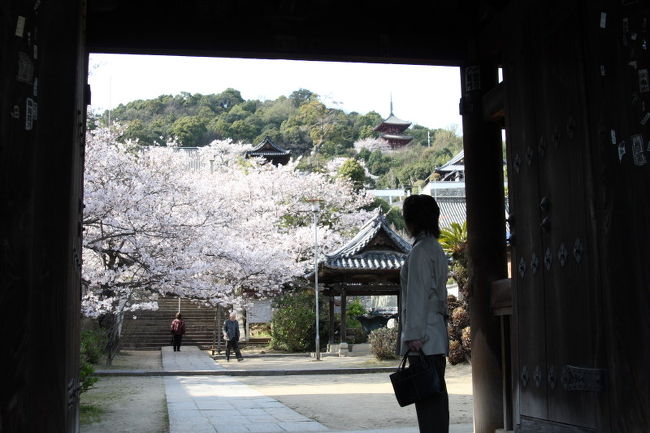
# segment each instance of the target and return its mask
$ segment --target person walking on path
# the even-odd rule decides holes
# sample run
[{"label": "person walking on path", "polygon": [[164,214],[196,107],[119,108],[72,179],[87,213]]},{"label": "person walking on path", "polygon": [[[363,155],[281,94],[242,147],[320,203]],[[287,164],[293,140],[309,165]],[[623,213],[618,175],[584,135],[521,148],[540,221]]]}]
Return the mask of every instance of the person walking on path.
[{"label": "person walking on path", "polygon": [[171,329],[173,349],[175,352],[180,350],[183,335],[185,334],[185,323],[180,312],[177,312],[175,318],[171,324]]},{"label": "person walking on path", "polygon": [[236,318],[236,312],[232,311],[230,314],[229,318],[224,322],[223,329],[224,336],[227,341],[226,354],[226,360],[229,361],[230,357],[230,353],[231,349],[234,350],[238,361],[242,361],[243,358],[240,351],[238,343],[240,337],[239,324]]},{"label": "person walking on path", "polygon": [[[401,269],[400,280],[401,285],[400,326],[400,355],[408,354],[409,363],[413,365],[423,362],[434,365],[440,379],[442,391],[429,398],[415,402],[420,433],[449,433],[449,402],[444,376],[446,364],[446,356],[449,350],[447,328],[448,313],[446,284],[448,271],[447,259],[438,241],[440,235],[439,222],[440,210],[434,198],[427,195],[410,195],[403,203],[403,215],[407,230],[414,239],[413,247]],[[424,353],[424,361],[420,355]]]}]

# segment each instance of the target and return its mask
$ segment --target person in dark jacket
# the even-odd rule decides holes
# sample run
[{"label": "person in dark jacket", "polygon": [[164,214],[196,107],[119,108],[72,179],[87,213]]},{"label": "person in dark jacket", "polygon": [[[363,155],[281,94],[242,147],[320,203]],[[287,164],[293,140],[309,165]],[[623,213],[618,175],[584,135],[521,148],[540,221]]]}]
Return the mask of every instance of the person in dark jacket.
[{"label": "person in dark jacket", "polygon": [[232,312],[229,317],[224,323],[223,328],[224,337],[227,341],[226,354],[226,360],[229,361],[230,355],[231,350],[234,350],[238,361],[242,361],[243,358],[240,351],[238,343],[240,337],[239,324],[236,318],[236,312]]},{"label": "person in dark jacket", "polygon": [[185,323],[180,312],[177,312],[175,318],[171,324],[171,329],[173,348],[174,351],[180,351],[182,341],[182,337],[185,332]]}]

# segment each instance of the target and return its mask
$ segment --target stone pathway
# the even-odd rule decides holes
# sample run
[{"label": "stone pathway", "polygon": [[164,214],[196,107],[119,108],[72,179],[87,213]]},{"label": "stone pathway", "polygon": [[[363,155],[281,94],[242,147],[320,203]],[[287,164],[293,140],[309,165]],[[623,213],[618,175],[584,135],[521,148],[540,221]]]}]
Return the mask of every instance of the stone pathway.
[{"label": "stone pathway", "polygon": [[[232,377],[166,376],[164,380],[169,414],[170,433],[254,433],[315,432],[328,430],[325,426],[298,413],[281,403],[256,391]],[[172,347],[164,347],[162,351],[163,371],[198,370],[219,370],[224,369],[196,347],[183,347],[180,352],[173,352]]]}]

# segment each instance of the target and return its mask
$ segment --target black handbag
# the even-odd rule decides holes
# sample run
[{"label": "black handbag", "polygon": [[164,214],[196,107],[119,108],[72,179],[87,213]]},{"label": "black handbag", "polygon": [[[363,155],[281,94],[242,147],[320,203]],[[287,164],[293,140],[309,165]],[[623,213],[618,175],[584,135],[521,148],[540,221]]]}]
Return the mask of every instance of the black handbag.
[{"label": "black handbag", "polygon": [[403,407],[428,398],[442,391],[440,378],[433,362],[428,362],[422,351],[419,351],[420,362],[411,364],[406,368],[406,364],[408,353],[404,356],[397,371],[389,376],[392,383],[395,395],[400,406]]}]

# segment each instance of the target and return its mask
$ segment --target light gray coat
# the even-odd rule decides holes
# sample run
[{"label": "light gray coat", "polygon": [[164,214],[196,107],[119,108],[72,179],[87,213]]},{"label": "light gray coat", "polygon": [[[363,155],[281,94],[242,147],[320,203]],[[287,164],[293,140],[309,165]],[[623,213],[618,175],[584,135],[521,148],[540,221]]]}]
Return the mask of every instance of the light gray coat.
[{"label": "light gray coat", "polygon": [[428,234],[422,233],[416,237],[413,247],[401,269],[400,280],[401,284],[400,297],[400,355],[408,353],[408,341],[418,339],[424,342],[422,349],[425,355],[448,354],[449,348],[447,328],[447,295],[446,284],[448,276],[448,265],[446,256],[436,238]]}]

